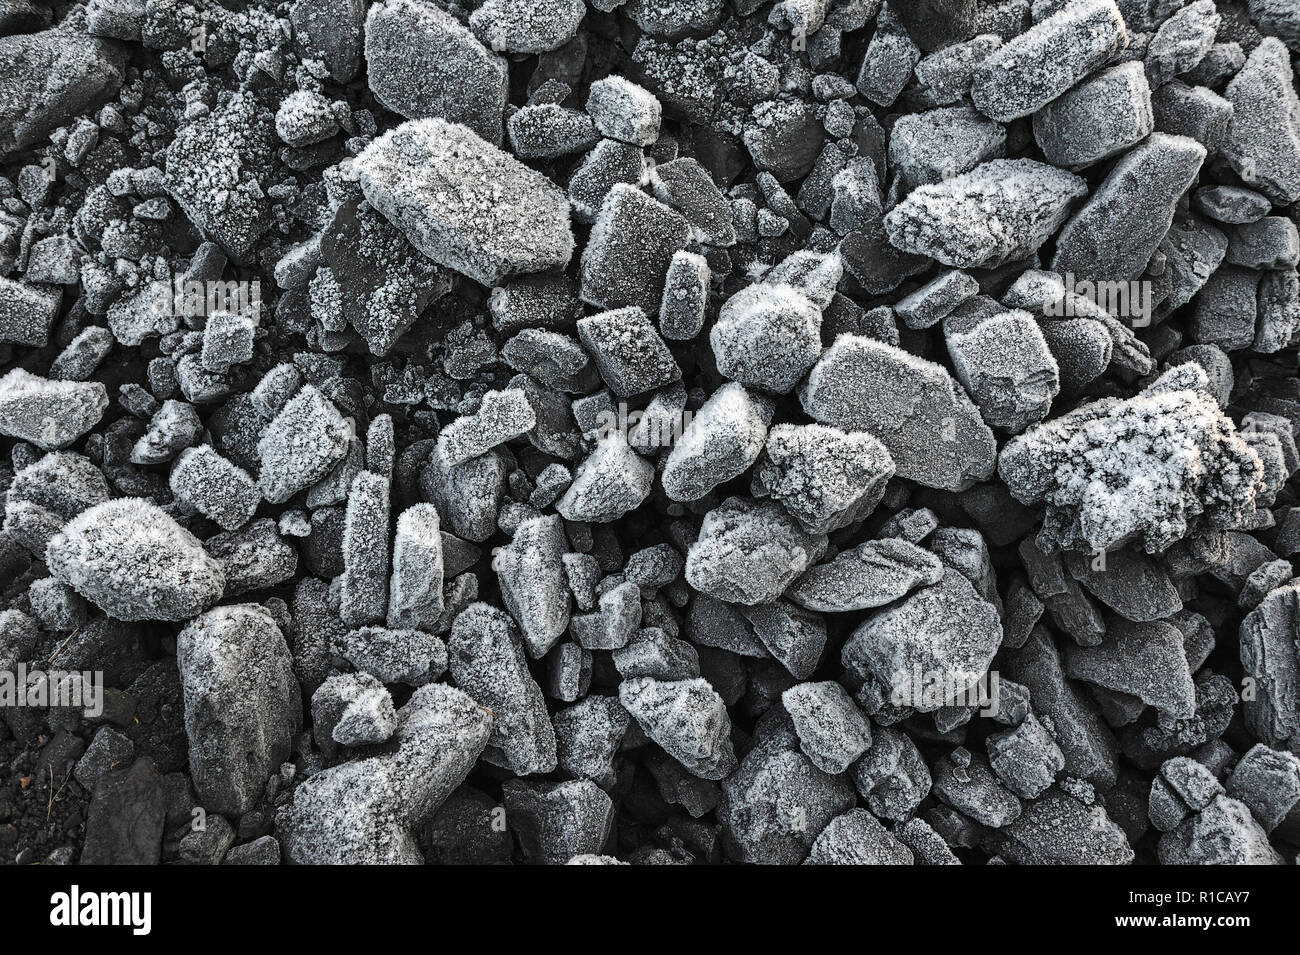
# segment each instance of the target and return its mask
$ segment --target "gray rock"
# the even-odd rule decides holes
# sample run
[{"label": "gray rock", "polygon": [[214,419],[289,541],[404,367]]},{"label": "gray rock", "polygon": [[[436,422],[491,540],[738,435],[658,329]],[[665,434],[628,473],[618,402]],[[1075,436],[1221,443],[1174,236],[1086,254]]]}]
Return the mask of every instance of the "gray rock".
[{"label": "gray rock", "polygon": [[820,770],[833,774],[843,773],[871,746],[871,725],[839,683],[828,681],[815,683],[802,683],[782,693],[782,702],[792,721],[802,750]]},{"label": "gray rock", "polygon": [[77,115],[93,113],[97,107],[114,96],[125,78],[125,59],[122,46],[111,41],[89,36],[77,26],[76,17],[54,29],[37,32],[20,31],[0,38],[0,130],[0,151],[9,152],[37,145],[59,126],[68,125]]},{"label": "gray rock", "polygon": [[[966,577],[947,569],[938,583],[912,594],[903,601],[870,617],[857,627],[842,650],[842,663],[860,681],[872,680],[889,691],[898,703],[928,713],[952,703],[952,699],[965,693],[985,674],[1001,642],[1001,626],[996,609],[978,596]],[[936,681],[935,693],[926,681]]]},{"label": "gray rock", "polygon": [[107,391],[102,383],[47,380],[15,367],[0,380],[0,434],[26,441],[45,450],[55,450],[68,446],[98,424],[108,406]]},{"label": "gray rock", "polygon": [[890,538],[878,541],[868,541],[838,554],[832,561],[812,567],[789,591],[790,600],[810,610],[837,613],[881,607],[904,596],[918,587],[936,585],[944,574],[943,564],[934,555],[902,539]]},{"label": "gray rock", "polygon": [[700,678],[677,681],[663,681],[648,677],[636,677],[622,681],[619,687],[619,700],[649,738],[658,744],[693,775],[710,780],[724,779],[735,770],[737,762],[730,738],[731,724],[724,702],[707,680]]},{"label": "gray rock", "polygon": [[160,861],[166,810],[166,799],[162,779],[150,758],[141,756],[128,768],[103,773],[96,784],[87,814],[85,838],[79,862],[84,865],[157,865]]},{"label": "gray rock", "polygon": [[1061,231],[1052,266],[1057,273],[1072,273],[1076,278],[1097,281],[1135,280],[1139,278],[1172,224],[1176,203],[1192,184],[1206,156],[1205,147],[1186,137],[1155,133],[1120,159],[1100,186]]},{"label": "gray rock", "polygon": [[1018,819],[1001,831],[1004,838],[999,850],[1010,862],[1023,865],[1128,865],[1135,856],[1124,833],[1100,804],[1086,805],[1067,793],[1053,789],[1039,799],[1029,802]]},{"label": "gray rock", "polygon": [[1127,36],[1124,19],[1113,0],[1084,0],[1069,5],[1008,42],[981,64],[974,73],[971,94],[975,106],[986,115],[1003,123],[1030,115],[1063,94],[1094,70],[1103,65],[1126,44]]},{"label": "gray rock", "polygon": [[1252,817],[1246,805],[1226,795],[1218,795],[1204,810],[1189,817],[1176,828],[1161,837],[1157,850],[1161,865],[1282,865],[1284,860],[1269,844],[1267,834]]},{"label": "gray rock", "polygon": [[1073,203],[1087,195],[1087,183],[1076,175],[1030,159],[993,159],[967,172],[935,184],[919,186],[884,218],[890,244],[901,251],[930,257],[955,268],[995,267],[1030,256],[1058,230],[1070,214]]},{"label": "gray rock", "polygon": [[290,756],[302,719],[299,689],[283,634],[269,613],[256,603],[219,607],[192,621],[177,637],[177,664],[181,675],[191,775],[202,803],[210,811],[237,816],[254,808],[263,797],[268,780]]},{"label": "gray rock", "polygon": [[685,570],[687,582],[695,589],[721,600],[751,605],[770,602],[780,596],[794,579],[814,562],[824,549],[825,538],[808,533],[777,504],[737,498],[731,498],[705,515],[698,540],[689,548]]},{"label": "gray rock", "polygon": [[502,120],[507,98],[508,73],[506,61],[490,52],[473,34],[442,8],[413,0],[385,0],[370,6],[365,25],[365,58],[369,88],[382,105],[410,120],[434,118],[464,125],[491,144],[501,144]]},{"label": "gray rock", "polygon": [[1149,83],[1141,63],[1130,61],[1105,70],[1086,80],[1033,115],[1034,138],[1050,163],[1073,169],[1087,167],[1133,147],[1153,131],[1155,122]]},{"label": "gray rock", "polygon": [[461,691],[443,684],[421,687],[400,711],[395,749],[382,755],[347,762],[320,772],[296,788],[291,802],[279,811],[276,824],[288,860],[298,864],[419,864],[424,861],[412,830],[422,824],[466,778],[487,743],[494,717]]},{"label": "gray rock", "polygon": [[121,498],[90,507],[67,524],[50,542],[45,557],[52,574],[118,620],[189,620],[221,598],[227,579],[219,563],[207,554],[199,541],[157,506],[136,498]]},{"label": "gray rock", "polygon": [[597,855],[609,839],[613,821],[613,804],[609,796],[588,779],[556,783],[509,780],[503,786],[503,799],[509,824],[516,834],[526,857],[537,864],[564,864],[577,857]]},{"label": "gray rock", "polygon": [[431,260],[491,287],[512,276],[567,266],[574,248],[567,200],[550,181],[463,126],[440,119],[422,119],[405,123],[372,142],[357,159],[356,168],[365,198],[405,234],[408,240]]},{"label": "gray rock", "polygon": [[865,809],[853,809],[831,821],[813,843],[804,865],[911,865],[914,861],[913,852],[893,834],[884,828],[877,819]]},{"label": "gray rock", "polygon": [[823,355],[810,374],[799,396],[805,412],[818,421],[848,431],[866,431],[882,442],[895,461],[898,475],[931,487],[959,491],[993,474],[997,443],[972,402],[944,368],[894,346],[856,335],[842,335]]},{"label": "gray rock", "polygon": [[449,669],[452,679],[479,704],[495,714],[486,759],[503,766],[516,775],[551,772],[557,764],[555,735],[541,690],[529,672],[522,643],[512,620],[504,612],[484,603],[474,603],[456,616],[448,643]]},{"label": "gray rock", "polygon": [[723,781],[718,814],[725,846],[731,856],[747,863],[790,865],[803,861],[818,836],[834,818],[851,809],[854,803],[853,789],[843,778],[824,774],[794,744],[771,741],[754,746],[736,771]]},{"label": "gray rock", "polygon": [[1247,185],[1260,191],[1276,204],[1290,204],[1300,198],[1300,102],[1297,98],[1287,48],[1276,37],[1266,37],[1249,56],[1244,67],[1228,85],[1224,95],[1234,108],[1223,149],[1223,156]]}]

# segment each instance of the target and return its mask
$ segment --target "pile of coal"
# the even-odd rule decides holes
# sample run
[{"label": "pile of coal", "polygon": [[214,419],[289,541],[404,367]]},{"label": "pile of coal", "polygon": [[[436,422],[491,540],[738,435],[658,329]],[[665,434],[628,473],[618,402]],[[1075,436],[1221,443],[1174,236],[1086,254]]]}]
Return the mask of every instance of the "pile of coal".
[{"label": "pile of coal", "polygon": [[1300,6],[1273,0],[222,0],[12,0],[0,16],[0,862],[34,863],[1293,864],[1300,849],[1300,277]]}]

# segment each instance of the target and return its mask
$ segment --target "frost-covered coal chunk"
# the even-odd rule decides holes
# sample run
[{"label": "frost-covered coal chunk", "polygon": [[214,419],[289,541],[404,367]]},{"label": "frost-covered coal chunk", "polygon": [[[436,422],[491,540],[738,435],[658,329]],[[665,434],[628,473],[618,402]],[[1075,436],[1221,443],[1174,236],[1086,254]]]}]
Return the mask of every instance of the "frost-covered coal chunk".
[{"label": "frost-covered coal chunk", "polygon": [[937,584],[917,591],[899,603],[865,620],[854,632],[842,650],[842,664],[861,682],[873,681],[900,705],[912,707],[921,712],[930,712],[962,701],[986,672],[1002,640],[1002,626],[996,609],[978,595],[967,579],[955,571],[947,570]]},{"label": "frost-covered coal chunk", "polygon": [[502,611],[481,602],[469,606],[456,617],[448,643],[450,673],[454,682],[495,716],[486,758],[518,775],[551,772],[557,765],[555,734],[541,690],[529,672],[523,647],[512,620]]},{"label": "frost-covered coal chunk", "polygon": [[1052,789],[1039,799],[1029,802],[1017,819],[1001,831],[1000,852],[1011,862],[1022,865],[1127,865],[1133,861],[1134,855],[1123,830],[1112,820],[1100,803],[1088,805],[1064,791]]},{"label": "frost-covered coal chunk", "polygon": [[111,492],[103,474],[89,459],[71,452],[55,452],[41,457],[17,472],[12,478],[4,498],[4,531],[10,539],[11,546],[15,543],[37,558],[43,557],[50,539],[69,521],[87,508],[110,500]]},{"label": "frost-covered coal chunk", "polygon": [[257,322],[256,316],[219,311],[210,315],[205,326],[200,360],[204,370],[216,374],[225,374],[232,366],[246,363],[252,359]]},{"label": "frost-covered coal chunk", "polygon": [[663,681],[675,681],[688,680],[701,675],[698,651],[691,643],[671,637],[658,628],[647,628],[637,632],[628,644],[612,651],[612,659],[620,675],[625,679],[648,677]]},{"label": "frost-covered coal chunk", "polygon": [[1300,235],[1294,222],[1282,216],[1268,216],[1253,223],[1242,225],[1232,230],[1226,260],[1229,264],[1250,268],[1273,270],[1293,269],[1300,260]]},{"label": "frost-covered coal chunk", "polygon": [[919,330],[930,327],[939,322],[954,309],[979,292],[979,285],[972,277],[958,270],[950,270],[942,273],[895,304],[894,311],[908,328]]},{"label": "frost-covered coal chunk", "polygon": [[346,762],[322,771],[294,789],[292,800],[277,814],[277,832],[284,841],[287,859],[299,864],[420,864],[423,860],[411,828],[425,821],[467,777],[485,747],[494,717],[463,692],[445,685],[421,687],[399,711],[395,749],[382,755]]},{"label": "frost-covered coal chunk", "polygon": [[1189,138],[1155,133],[1120,159],[1099,187],[1060,232],[1052,269],[1059,273],[1073,273],[1077,278],[1103,281],[1139,279],[1172,223],[1177,202],[1192,184],[1207,154],[1204,147]]},{"label": "frost-covered coal chunk", "polygon": [[[826,644],[827,628],[825,621],[817,614],[804,610],[784,600],[778,600],[755,606],[743,606],[738,609],[768,652],[797,680],[808,680],[818,667]],[[777,677],[782,683],[785,677]]]},{"label": "frost-covered coal chunk", "polygon": [[827,682],[798,684],[782,693],[782,703],[792,719],[802,750],[819,769],[830,774],[842,773],[871,746],[871,732],[869,722],[839,683]]},{"label": "frost-covered coal chunk", "polygon": [[1247,185],[1260,191],[1277,204],[1290,204],[1300,199],[1300,106],[1287,49],[1276,37],[1266,37],[1251,54],[1243,68],[1227,86],[1225,96],[1234,108],[1223,150],[1224,157]]},{"label": "frost-covered coal chunk", "polygon": [[1031,255],[1064,223],[1074,202],[1088,194],[1086,182],[1075,175],[1029,159],[1007,160],[995,159],[944,182],[919,187],[889,213],[885,221],[890,243],[903,251],[932,257],[954,268],[993,267]]},{"label": "frost-covered coal chunk", "polygon": [[1216,10],[1214,0],[1197,0],[1174,13],[1161,25],[1149,42],[1145,60],[1145,68],[1153,87],[1162,86],[1176,76],[1187,72],[1199,64],[1214,44],[1222,19]]},{"label": "frost-covered coal chunk", "polygon": [[16,367],[0,379],[0,434],[26,441],[47,451],[67,447],[97,425],[108,406],[107,390],[102,383],[47,380]]},{"label": "frost-covered coal chunk", "polygon": [[171,472],[169,482],[173,493],[178,500],[212,520],[225,530],[233,530],[243,526],[252,518],[262,497],[255,482],[244,470],[206,445],[182,451]]},{"label": "frost-covered coal chunk", "polygon": [[785,284],[756,284],[741,290],[724,304],[709,337],[719,372],[739,383],[777,394],[789,393],[816,361],[821,353],[821,311],[809,298],[797,289]]},{"label": "frost-covered coal chunk", "polygon": [[437,625],[442,614],[444,598],[443,591],[444,566],[442,533],[436,507],[427,503],[418,503],[403,511],[398,517],[393,547],[392,574],[389,586],[387,621],[392,628],[432,629]]},{"label": "frost-covered coal chunk", "polygon": [[789,598],[806,609],[824,612],[844,612],[879,607],[897,600],[916,588],[938,583],[944,574],[944,567],[934,555],[900,538],[889,538],[879,541],[868,541],[842,552],[829,562],[813,566],[791,589]]},{"label": "frost-covered coal chunk", "polygon": [[1240,658],[1245,674],[1255,682],[1256,694],[1242,703],[1245,722],[1255,738],[1269,745],[1277,744],[1300,732],[1300,655],[1291,636],[1300,616],[1300,584],[1290,583],[1271,592],[1242,622],[1240,628]]},{"label": "frost-covered coal chunk", "polygon": [[1124,548],[1093,555],[1070,551],[1063,555],[1066,569],[1091,594],[1126,619],[1136,622],[1147,622],[1168,618],[1183,608],[1176,587],[1162,563],[1140,552]]},{"label": "frost-covered coal chunk", "polygon": [[389,566],[390,484],[386,476],[363,470],[355,477],[349,490],[342,543],[344,570],[339,586],[340,616],[345,625],[356,627],[384,620],[387,610]]},{"label": "frost-covered coal chunk", "polygon": [[199,541],[157,506],[137,498],[123,498],[91,506],[67,524],[50,542],[45,557],[52,574],[118,620],[186,620],[196,616],[221,598],[227,581],[220,565],[206,553]]},{"label": "frost-covered coal chunk", "polygon": [[808,532],[777,504],[731,497],[705,516],[698,539],[689,549],[685,570],[686,578],[692,587],[719,600],[752,605],[772,602],[824,552],[825,538]]},{"label": "frost-covered coal chunk", "polygon": [[581,296],[584,301],[601,308],[616,309],[625,306],[637,306],[649,316],[657,313],[663,294],[665,276],[675,253],[686,248],[691,236],[691,226],[680,213],[631,185],[617,182],[605,195],[581,259]]},{"label": "frost-covered coal chunk", "polygon": [[617,184],[638,185],[646,164],[646,158],[642,148],[612,139],[601,139],[585,157],[570,179],[568,187],[568,195],[576,220],[586,223],[594,222],[609,191]]},{"label": "frost-covered coal chunk", "polygon": [[258,441],[257,449],[261,464],[259,483],[263,496],[272,503],[282,503],[321,480],[347,453],[349,439],[355,438],[352,426],[345,420],[331,401],[312,385],[306,385],[285,404]]},{"label": "frost-covered coal chunk", "polygon": [[1206,87],[1190,87],[1180,81],[1173,81],[1155,90],[1152,99],[1156,130],[1173,135],[1181,135],[1198,141],[1212,153],[1219,153],[1225,140],[1234,110],[1231,103]]},{"label": "frost-covered coal chunk", "polygon": [[1136,623],[1113,620],[1102,643],[1091,647],[1069,647],[1066,656],[1066,673],[1072,677],[1139,700],[1173,719],[1189,719],[1195,714],[1196,697],[1181,630],[1167,622]]},{"label": "frost-covered coal chunk", "polygon": [[463,415],[445,427],[439,434],[437,452],[449,467],[454,467],[481,455],[501,444],[525,433],[536,425],[536,415],[524,392],[518,389],[511,388],[503,391],[488,391],[482,397],[479,410],[471,415]]},{"label": "frost-covered coal chunk", "polygon": [[976,108],[991,118],[1005,122],[1030,115],[1063,94],[1090,73],[1104,65],[1127,44],[1128,38],[1123,17],[1114,0],[1080,0],[1071,3],[1005,44],[978,66],[973,77],[971,96]]},{"label": "frost-covered coal chunk", "polygon": [[624,680],[619,687],[619,700],[649,738],[658,744],[694,775],[704,779],[719,780],[727,777],[736,769],[737,761],[730,738],[731,724],[723,700],[706,680],[700,678],[678,681],[661,681],[646,676]]},{"label": "frost-covered coal chunk", "polygon": [[957,107],[901,116],[891,130],[889,144],[889,159],[909,190],[921,185],[936,184],[970,171],[984,162],[1006,156],[1006,132],[1003,126],[984,117],[971,107]]},{"label": "frost-covered coal chunk", "polygon": [[221,565],[226,577],[226,597],[271,587],[291,579],[296,571],[298,555],[295,547],[281,536],[276,522],[270,518],[261,518],[239,530],[220,533],[208,538],[204,545],[209,554]]},{"label": "frost-covered coal chunk", "polygon": [[887,450],[877,439],[864,432],[846,432],[837,428],[814,424],[801,426],[782,424],[772,428],[768,435],[764,453],[755,472],[756,485],[781,504],[812,533],[828,533],[869,514],[882,499],[887,482],[894,475],[894,463]]},{"label": "frost-covered coal chunk", "polygon": [[793,865],[805,859],[818,835],[837,817],[854,807],[855,799],[852,786],[841,777],[822,773],[797,747],[797,741],[774,738],[756,744],[742,761],[739,770],[724,780],[718,814],[728,855],[744,862]]},{"label": "frost-covered coal chunk", "polygon": [[530,656],[537,659],[545,655],[559,640],[569,623],[571,604],[563,560],[567,545],[561,520],[556,514],[525,521],[517,528],[510,544],[499,552],[495,561],[503,602],[521,629]]},{"label": "frost-covered coal chunk", "polygon": [[543,53],[559,48],[574,38],[586,10],[583,0],[538,0],[525,4],[504,0],[488,0],[470,15],[469,26],[482,42],[494,51],[531,54]]},{"label": "frost-covered coal chunk", "polygon": [[6,153],[39,145],[58,127],[67,125],[78,115],[91,112],[115,95],[125,78],[125,56],[120,44],[89,35],[76,23],[76,17],[70,17],[59,27],[39,32],[6,29],[6,36],[0,38],[0,131],[0,152]]},{"label": "frost-covered coal chunk", "polygon": [[994,427],[1017,433],[1045,418],[1060,388],[1059,368],[1035,318],[1023,309],[1007,310],[989,298],[976,297],[959,306],[943,320],[944,337],[957,379],[976,403],[986,423]]},{"label": "frost-covered coal chunk", "polygon": [[478,542],[486,541],[497,529],[497,517],[505,487],[510,464],[506,456],[497,449],[454,468],[447,469],[436,453],[421,473],[420,486],[436,506],[441,521],[456,535],[467,540]]},{"label": "frost-covered coal chunk", "polygon": [[634,145],[647,146],[654,143],[659,137],[662,109],[658,100],[652,93],[620,76],[615,75],[602,78],[591,84],[586,108],[602,135]]},{"label": "frost-covered coal chunk", "polygon": [[921,48],[927,50],[935,50],[966,39],[975,31],[977,20],[977,0],[920,0],[911,4],[900,4],[890,10]]},{"label": "frost-covered coal chunk", "polygon": [[672,354],[644,310],[631,305],[579,319],[577,330],[580,340],[592,357],[604,381],[614,393],[621,397],[628,397],[662,387],[680,379],[681,372]]},{"label": "frost-covered coal chunk", "polygon": [[363,35],[366,11],[364,0],[295,0],[289,14],[293,29],[295,44],[302,55],[321,61],[336,81],[346,83],[354,79],[361,65]]},{"label": "frost-covered coal chunk", "polygon": [[512,276],[567,266],[574,248],[567,199],[551,182],[463,126],[438,119],[426,119],[405,123],[371,143],[356,160],[356,168],[365,198],[405,234],[410,243],[435,262],[492,287]]},{"label": "frost-covered coal chunk", "polygon": [[821,119],[815,105],[796,98],[767,100],[755,105],[741,137],[757,169],[769,173],[780,183],[787,183],[804,177],[812,170],[821,151],[824,135]]},{"label": "frost-covered coal chunk", "polygon": [[1256,271],[1223,266],[1209,277],[1195,304],[1189,329],[1192,339],[1199,344],[1216,346],[1226,352],[1235,352],[1250,347],[1254,339],[1259,312],[1258,303],[1261,275]]},{"label": "frost-covered coal chunk", "polygon": [[933,766],[933,792],[941,802],[980,824],[993,829],[1001,829],[1020,815],[1021,805],[1018,798],[1001,785],[982,756],[959,747],[937,760]]},{"label": "frost-covered coal chunk", "polygon": [[737,241],[729,202],[715,184],[708,171],[696,159],[680,158],[653,166],[649,172],[650,185],[657,199],[680,211],[690,223],[697,240],[712,246],[731,246]]},{"label": "frost-covered coal chunk", "polygon": [[876,105],[885,107],[892,106],[911,77],[912,71],[921,57],[921,50],[907,34],[892,24],[878,21],[878,27],[866,49],[856,81],[856,86],[861,95]]},{"label": "frost-covered coal chunk", "polygon": [[586,151],[594,146],[599,138],[590,118],[583,114],[551,103],[526,105],[513,113],[507,121],[507,135],[512,151],[521,158],[552,158]]},{"label": "frost-covered coal chunk", "polygon": [[1145,71],[1139,62],[1127,62],[1104,71],[1078,85],[1033,115],[1034,136],[1045,157],[1055,165],[1076,169],[1085,167],[1118,154],[1135,145],[1152,132],[1155,123],[1150,88]]},{"label": "frost-covered coal chunk", "polygon": [[641,623],[643,610],[639,587],[630,580],[614,586],[600,595],[598,612],[574,617],[571,623],[571,630],[580,645],[586,650],[609,650],[624,647]]},{"label": "frost-covered coal chunk", "polygon": [[396,714],[391,697],[381,682],[367,673],[335,675],[326,680],[314,693],[311,700],[313,735],[318,747],[327,757],[333,755],[338,745],[349,746],[381,744],[391,737],[396,728]]},{"label": "frost-covered coal chunk", "polygon": [[585,393],[598,383],[598,374],[587,353],[573,338],[563,334],[538,328],[529,328],[521,331],[507,342],[501,351],[501,358],[513,368],[528,375],[546,387],[577,394]]},{"label": "frost-covered coal chunk", "polygon": [[447,648],[439,637],[424,631],[368,626],[350,631],[338,641],[335,652],[360,672],[371,675],[383,683],[421,686],[436,680],[446,671],[448,664]]},{"label": "frost-covered coal chunk", "polygon": [[400,338],[416,323],[429,304],[447,292],[452,278],[434,262],[414,248],[399,229],[359,196],[339,207],[320,238],[320,253],[325,266],[312,286],[328,301],[334,322],[345,321],[364,339],[372,355],[386,356]]},{"label": "frost-covered coal chunk", "polygon": [[1289,752],[1274,750],[1262,744],[1256,744],[1242,757],[1227,782],[1227,794],[1247,805],[1262,827],[1271,833],[1300,801],[1300,758]]},{"label": "frost-covered coal chunk", "polygon": [[320,94],[313,91],[297,90],[286,96],[275,116],[275,128],[280,139],[291,146],[306,147],[327,139],[336,133],[339,127],[328,101]]},{"label": "frost-covered coal chunk", "polygon": [[1266,832],[1253,817],[1245,804],[1226,795],[1218,795],[1203,811],[1191,815],[1175,829],[1160,837],[1158,856],[1161,865],[1283,865],[1282,856],[1270,846]]},{"label": "frost-covered coal chunk", "polygon": [[888,344],[856,335],[842,335],[820,358],[799,395],[804,410],[817,421],[849,431],[865,431],[876,437],[888,450],[895,463],[898,475],[931,487],[962,491],[992,474],[996,463],[996,447],[992,432],[982,420],[974,404],[944,368]]},{"label": "frost-covered coal chunk", "polygon": [[912,865],[915,860],[912,850],[886,828],[867,810],[855,808],[831,821],[818,836],[803,864],[808,865]]},{"label": "frost-covered coal chunk", "polygon": [[631,721],[631,717],[615,697],[594,695],[573,706],[556,713],[552,719],[556,734],[559,766],[565,772],[576,778],[587,778],[608,789],[616,780],[614,759]]},{"label": "frost-covered coal chunk", "polygon": [[1200,526],[1222,529],[1243,525],[1254,513],[1263,471],[1258,456],[1238,435],[1206,391],[1207,377],[1197,364],[1175,366],[1145,390],[1131,399],[1105,398],[1093,401],[1011,440],[1002,452],[998,468],[1011,493],[1024,503],[1046,502],[1047,512],[1038,538],[1046,547],[1082,545],[1091,549],[1106,549],[1134,539],[1151,552],[1159,552]]},{"label": "frost-covered coal chunk", "polygon": [[590,779],[554,783],[511,780],[502,786],[504,807],[526,858],[539,864],[556,865],[596,857],[609,839],[614,819],[614,806],[611,798]]},{"label": "frost-covered coal chunk", "polygon": [[1005,786],[1023,799],[1035,799],[1051,786],[1065,765],[1063,754],[1052,736],[1034,714],[1030,712],[1022,723],[1010,729],[990,735],[987,744],[991,768]]},{"label": "frost-covered coal chunk", "polygon": [[260,104],[250,91],[221,94],[217,108],[183,124],[167,150],[165,186],[169,195],[176,200],[197,229],[239,263],[249,259],[258,240],[271,223],[265,178],[272,165],[273,115]]},{"label": "frost-covered coal chunk", "polygon": [[62,296],[61,290],[56,287],[16,281],[0,276],[0,342],[41,347],[48,343],[50,329],[58,314]]},{"label": "frost-covered coal chunk", "polygon": [[300,693],[287,644],[273,617],[256,603],[219,607],[191,622],[177,637],[177,662],[183,691],[185,727],[189,742],[189,768],[196,789],[207,810],[235,816],[252,809],[264,795],[267,781],[290,756],[301,724]]},{"label": "frost-covered coal chunk", "polygon": [[711,275],[709,267],[704,257],[693,252],[679,251],[674,253],[665,276],[664,290],[659,313],[659,326],[662,334],[666,339],[684,341],[694,338],[703,329]]},{"label": "frost-covered coal chunk", "polygon": [[722,387],[700,408],[669,453],[661,477],[666,494],[674,501],[696,501],[716,487],[747,471],[762,451],[773,409],[770,401],[749,392],[739,384],[731,383]]},{"label": "frost-covered coal chunk", "polygon": [[507,93],[507,63],[491,52],[465,27],[437,5],[416,0],[387,0],[371,5],[365,27],[365,55],[369,88],[383,106],[411,120],[436,118],[463,125],[492,144],[500,144]]}]

